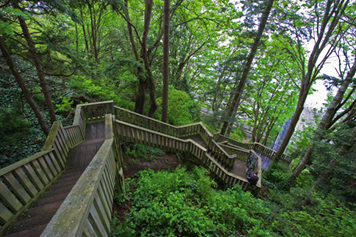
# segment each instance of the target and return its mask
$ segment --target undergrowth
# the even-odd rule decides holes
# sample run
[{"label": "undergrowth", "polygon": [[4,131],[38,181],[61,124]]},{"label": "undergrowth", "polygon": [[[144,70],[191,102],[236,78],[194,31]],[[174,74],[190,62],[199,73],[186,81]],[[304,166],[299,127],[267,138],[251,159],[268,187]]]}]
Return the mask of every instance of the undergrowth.
[{"label": "undergrowth", "polygon": [[125,221],[120,222],[114,217],[111,225],[112,231],[111,236],[348,236],[352,236],[356,228],[355,213],[333,199],[321,197],[314,195],[309,206],[300,207],[299,203],[307,194],[299,188],[292,189],[290,193],[279,191],[275,185],[268,183],[272,188],[265,200],[256,199],[248,192],[242,192],[241,187],[237,185],[224,191],[215,189],[217,184],[209,178],[208,171],[202,168],[196,167],[192,172],[188,172],[183,168],[178,168],[173,171],[165,171],[155,172],[149,169],[136,173],[136,178],[127,180],[125,190],[126,196],[120,195],[115,200],[121,204],[129,200],[132,204],[130,212]]},{"label": "undergrowth", "polygon": [[161,149],[150,147],[151,146],[146,146],[139,144],[129,144],[129,145],[124,147],[124,150],[126,154],[135,158],[141,157],[145,159],[146,160],[150,161],[154,159],[158,156],[161,156],[165,154],[165,153],[160,150]]}]

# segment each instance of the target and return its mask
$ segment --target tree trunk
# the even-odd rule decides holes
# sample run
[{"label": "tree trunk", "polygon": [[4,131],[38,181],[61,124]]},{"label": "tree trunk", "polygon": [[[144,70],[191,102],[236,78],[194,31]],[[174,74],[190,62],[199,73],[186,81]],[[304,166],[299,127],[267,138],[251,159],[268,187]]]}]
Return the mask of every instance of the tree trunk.
[{"label": "tree trunk", "polygon": [[[43,72],[42,67],[39,56],[38,55],[36,51],[36,47],[29,32],[27,25],[25,21],[22,17],[19,16],[18,18],[25,38],[29,47],[29,52],[32,57],[33,60],[37,71],[37,75],[40,81],[40,85],[42,89],[42,93],[43,93],[48,110],[50,116],[50,120],[52,124],[56,119],[54,108],[51,98],[51,95],[46,82],[45,76]],[[16,8],[19,8],[18,4],[15,4]]]},{"label": "tree trunk", "polygon": [[295,128],[299,120],[301,114],[304,108],[304,104],[308,94],[309,88],[307,89],[301,89],[300,94],[297,105],[296,110],[292,118],[291,123],[286,134],[285,138],[284,138],[282,143],[275,156],[274,161],[274,162],[278,162],[281,157],[283,154],[289,142],[289,141],[295,130]]},{"label": "tree trunk", "polygon": [[134,110],[136,113],[143,114],[144,112],[145,103],[146,99],[145,100],[146,91],[146,87],[147,87],[145,82],[144,79],[140,79],[139,77],[139,92],[136,98],[135,104],[135,108]]},{"label": "tree trunk", "polygon": [[163,50],[163,86],[162,107],[162,122],[167,122],[168,106],[168,96],[169,74],[169,38],[170,10],[170,0],[164,0],[164,29]]},{"label": "tree trunk", "polygon": [[262,15],[257,34],[252,47],[246,63],[246,67],[244,69],[243,74],[235,94],[232,105],[230,107],[227,114],[228,120],[224,122],[221,131],[221,135],[225,135],[225,133],[228,127],[229,121],[233,118],[235,109],[236,106],[236,111],[237,111],[241,98],[247,79],[251,66],[253,60],[257,50],[263,32],[267,22],[268,17],[270,13],[273,3],[274,0],[267,0],[266,4],[266,8]]},{"label": "tree trunk", "polygon": [[141,50],[141,57],[143,60],[146,71],[146,79],[147,87],[149,91],[150,105],[150,107],[148,115],[149,117],[153,117],[153,115],[157,108],[157,104],[155,96],[155,84],[151,70],[151,66],[149,62],[148,55],[147,42],[150,24],[152,12],[153,2],[153,0],[145,0],[145,9],[144,26],[144,30],[142,39]]},{"label": "tree trunk", "polygon": [[332,119],[332,117],[335,113],[339,103],[342,101],[343,97],[355,74],[356,70],[356,60],[348,73],[346,78],[341,85],[337,93],[328,107],[321,121],[318,126],[317,130],[307,151],[300,162],[298,164],[290,178],[290,182],[292,183],[298,177],[305,167],[307,163],[309,163],[314,149],[314,145],[315,141],[319,141],[323,138],[319,135],[324,131],[325,131],[326,125],[329,124]]},{"label": "tree trunk", "polygon": [[17,70],[14,62],[4,43],[3,39],[0,35],[0,48],[3,56],[6,60],[8,66],[14,76],[16,81],[21,89],[23,93],[25,98],[29,104],[35,114],[40,125],[43,131],[46,136],[49,134],[49,130],[47,126],[46,122],[40,110],[35,102],[32,98],[31,94],[26,86],[24,81],[20,74],[19,74]]}]

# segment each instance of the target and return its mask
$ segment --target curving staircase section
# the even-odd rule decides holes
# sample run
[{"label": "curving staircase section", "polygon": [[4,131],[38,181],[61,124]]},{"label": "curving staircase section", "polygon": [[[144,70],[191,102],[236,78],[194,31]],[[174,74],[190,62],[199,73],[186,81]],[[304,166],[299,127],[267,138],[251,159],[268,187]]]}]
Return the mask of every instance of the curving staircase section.
[{"label": "curving staircase section", "polygon": [[[251,156],[257,157],[255,164],[256,169],[261,176],[261,154],[273,160],[273,151],[259,144],[246,144],[215,134],[213,135],[200,123],[177,127],[147,117],[115,106],[112,101],[78,105],[72,126],[63,128],[60,122],[55,122],[41,152],[0,170],[0,236],[7,234],[14,236],[67,236],[108,236],[110,230],[111,212],[115,186],[121,193],[124,184],[122,166],[123,165],[120,141],[129,141],[155,147],[187,156],[193,161],[206,167],[219,179],[229,185],[240,184],[244,190],[248,188],[247,180],[243,177],[247,158]],[[102,134],[98,136],[93,135],[94,124],[101,127]],[[260,180],[253,191],[258,192],[261,186]]]}]

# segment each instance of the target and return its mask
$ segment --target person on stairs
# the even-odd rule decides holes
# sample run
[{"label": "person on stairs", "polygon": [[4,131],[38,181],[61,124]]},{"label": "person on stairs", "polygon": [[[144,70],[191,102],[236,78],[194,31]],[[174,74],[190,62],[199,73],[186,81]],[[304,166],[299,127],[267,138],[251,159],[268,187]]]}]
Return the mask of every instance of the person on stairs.
[{"label": "person on stairs", "polygon": [[259,179],[260,178],[256,175],[259,173],[255,172],[254,171],[253,175],[247,178],[248,180],[249,185],[252,187],[256,186],[257,183]]}]

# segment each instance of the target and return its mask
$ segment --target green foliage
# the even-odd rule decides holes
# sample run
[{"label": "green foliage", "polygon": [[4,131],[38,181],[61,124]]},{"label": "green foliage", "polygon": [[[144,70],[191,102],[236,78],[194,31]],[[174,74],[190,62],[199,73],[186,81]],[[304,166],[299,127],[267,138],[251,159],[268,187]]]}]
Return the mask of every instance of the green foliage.
[{"label": "green foliage", "polygon": [[239,126],[233,129],[230,135],[230,138],[240,141],[244,141],[242,140],[247,139],[247,135],[245,131],[244,130],[244,126],[245,125],[241,124]]},{"label": "green foliage", "polygon": [[296,188],[292,188],[290,192],[271,191],[273,198],[273,202],[277,203],[279,210],[274,211],[273,215],[276,215],[277,220],[273,222],[271,226],[274,231],[278,231],[281,235],[286,236],[341,236],[354,235],[352,234],[356,229],[356,225],[355,212],[351,210],[344,205],[336,198],[331,196],[331,197],[326,198],[306,189]]},{"label": "green foliage", "polygon": [[356,180],[355,178],[356,166],[355,162],[356,152],[355,146],[351,144],[355,144],[354,125],[355,124],[351,123],[347,125],[340,126],[336,132],[329,133],[326,137],[326,139],[319,142],[315,142],[315,146],[313,154],[313,161],[311,165],[310,172],[314,179],[318,180],[317,187],[319,191],[325,194],[331,193],[336,196],[341,200],[348,201],[356,203],[356,188],[355,184]]},{"label": "green foliage", "polygon": [[[269,200],[263,201],[255,198],[248,192],[242,192],[241,187],[237,185],[224,191],[212,189],[217,186],[207,175],[207,170],[197,167],[191,173],[180,167],[172,172],[165,171],[155,172],[151,170],[147,170],[137,173],[138,179],[136,185],[132,180],[128,180],[126,190],[127,196],[132,202],[132,208],[125,222],[119,223],[114,219],[111,225],[112,236],[152,236],[330,236],[351,236],[356,227],[355,212],[338,202],[335,198],[327,198],[314,194],[310,195],[307,189],[292,188],[290,193],[280,191],[271,183],[263,180],[263,184],[269,186]],[[301,206],[302,201],[309,199],[308,205]]]},{"label": "green foliage", "polygon": [[218,132],[218,129],[216,128],[212,125],[205,122],[203,122],[203,125],[208,129],[211,134],[215,134],[214,133]]},{"label": "green foliage", "polygon": [[263,178],[272,183],[277,184],[288,179],[290,175],[290,171],[288,165],[281,162],[279,163],[275,163],[273,162],[270,169],[269,168],[268,172],[264,173]]},{"label": "green foliage", "polygon": [[56,104],[57,107],[56,112],[60,112],[64,113],[68,112],[71,108],[73,104],[74,100],[73,102],[72,97],[71,95],[67,97],[62,97],[62,96],[60,97],[61,101],[61,104]]},{"label": "green foliage", "polygon": [[[186,92],[174,89],[174,87],[170,85],[169,87],[168,100],[168,113],[167,122],[173,125],[177,126],[189,124],[193,123],[200,120],[200,108],[196,102],[192,100]],[[157,100],[158,106],[162,104],[162,97],[158,97]],[[163,107],[159,106],[158,112],[161,114],[162,108]]]},{"label": "green foliage", "polygon": [[232,189],[225,191],[217,191],[213,189],[217,184],[207,176],[208,171],[198,167],[188,174],[184,168],[178,168],[173,172],[163,171],[155,173],[151,170],[140,171],[137,187],[132,196],[132,205],[131,212],[123,225],[126,231],[125,224],[130,229],[133,236],[205,236],[210,235],[215,236],[238,235],[242,233],[253,233],[257,230],[256,226],[262,226],[261,219],[268,213],[268,209],[263,206],[261,201],[253,198],[252,194],[242,192],[240,186],[236,186]]},{"label": "green foliage", "polygon": [[0,168],[4,167],[13,163],[19,160],[27,157],[39,151],[44,141],[43,133],[37,128],[31,126],[31,121],[28,119],[23,117],[19,108],[19,104],[14,108],[6,108],[0,107]]},{"label": "green foliage", "polygon": [[301,158],[304,155],[308,148],[315,133],[316,129],[316,128],[315,124],[311,124],[311,123],[306,126],[303,126],[303,130],[299,131],[295,131],[294,135],[288,148],[291,159]]},{"label": "green foliage", "polygon": [[[2,65],[6,62],[1,57],[0,64],[4,69],[3,73],[0,76],[0,102],[0,169],[34,154],[40,151],[45,140],[45,137],[32,110],[28,104],[23,102],[20,88],[15,86],[14,87],[15,80],[7,70],[7,67]],[[20,69],[27,67],[28,78],[32,80],[36,73],[28,64],[16,58],[14,63],[18,64]],[[42,104],[43,97],[40,95],[36,95],[34,99],[45,116],[47,115],[43,102]],[[35,91],[39,90],[39,88],[31,84],[29,88]]]},{"label": "green foliage", "polygon": [[110,224],[110,232],[111,232],[110,236],[115,237],[131,237],[132,235],[132,229],[130,229],[126,223],[118,223],[118,219],[116,216],[116,211],[114,211],[112,220]]},{"label": "green foliage", "polygon": [[150,147],[151,146],[146,146],[139,144],[135,144],[133,145],[127,146],[126,145],[124,149],[126,154],[135,158],[140,157],[144,158],[144,159],[149,161],[153,160],[157,156],[161,156],[165,154],[165,153],[160,150],[161,149]]}]

